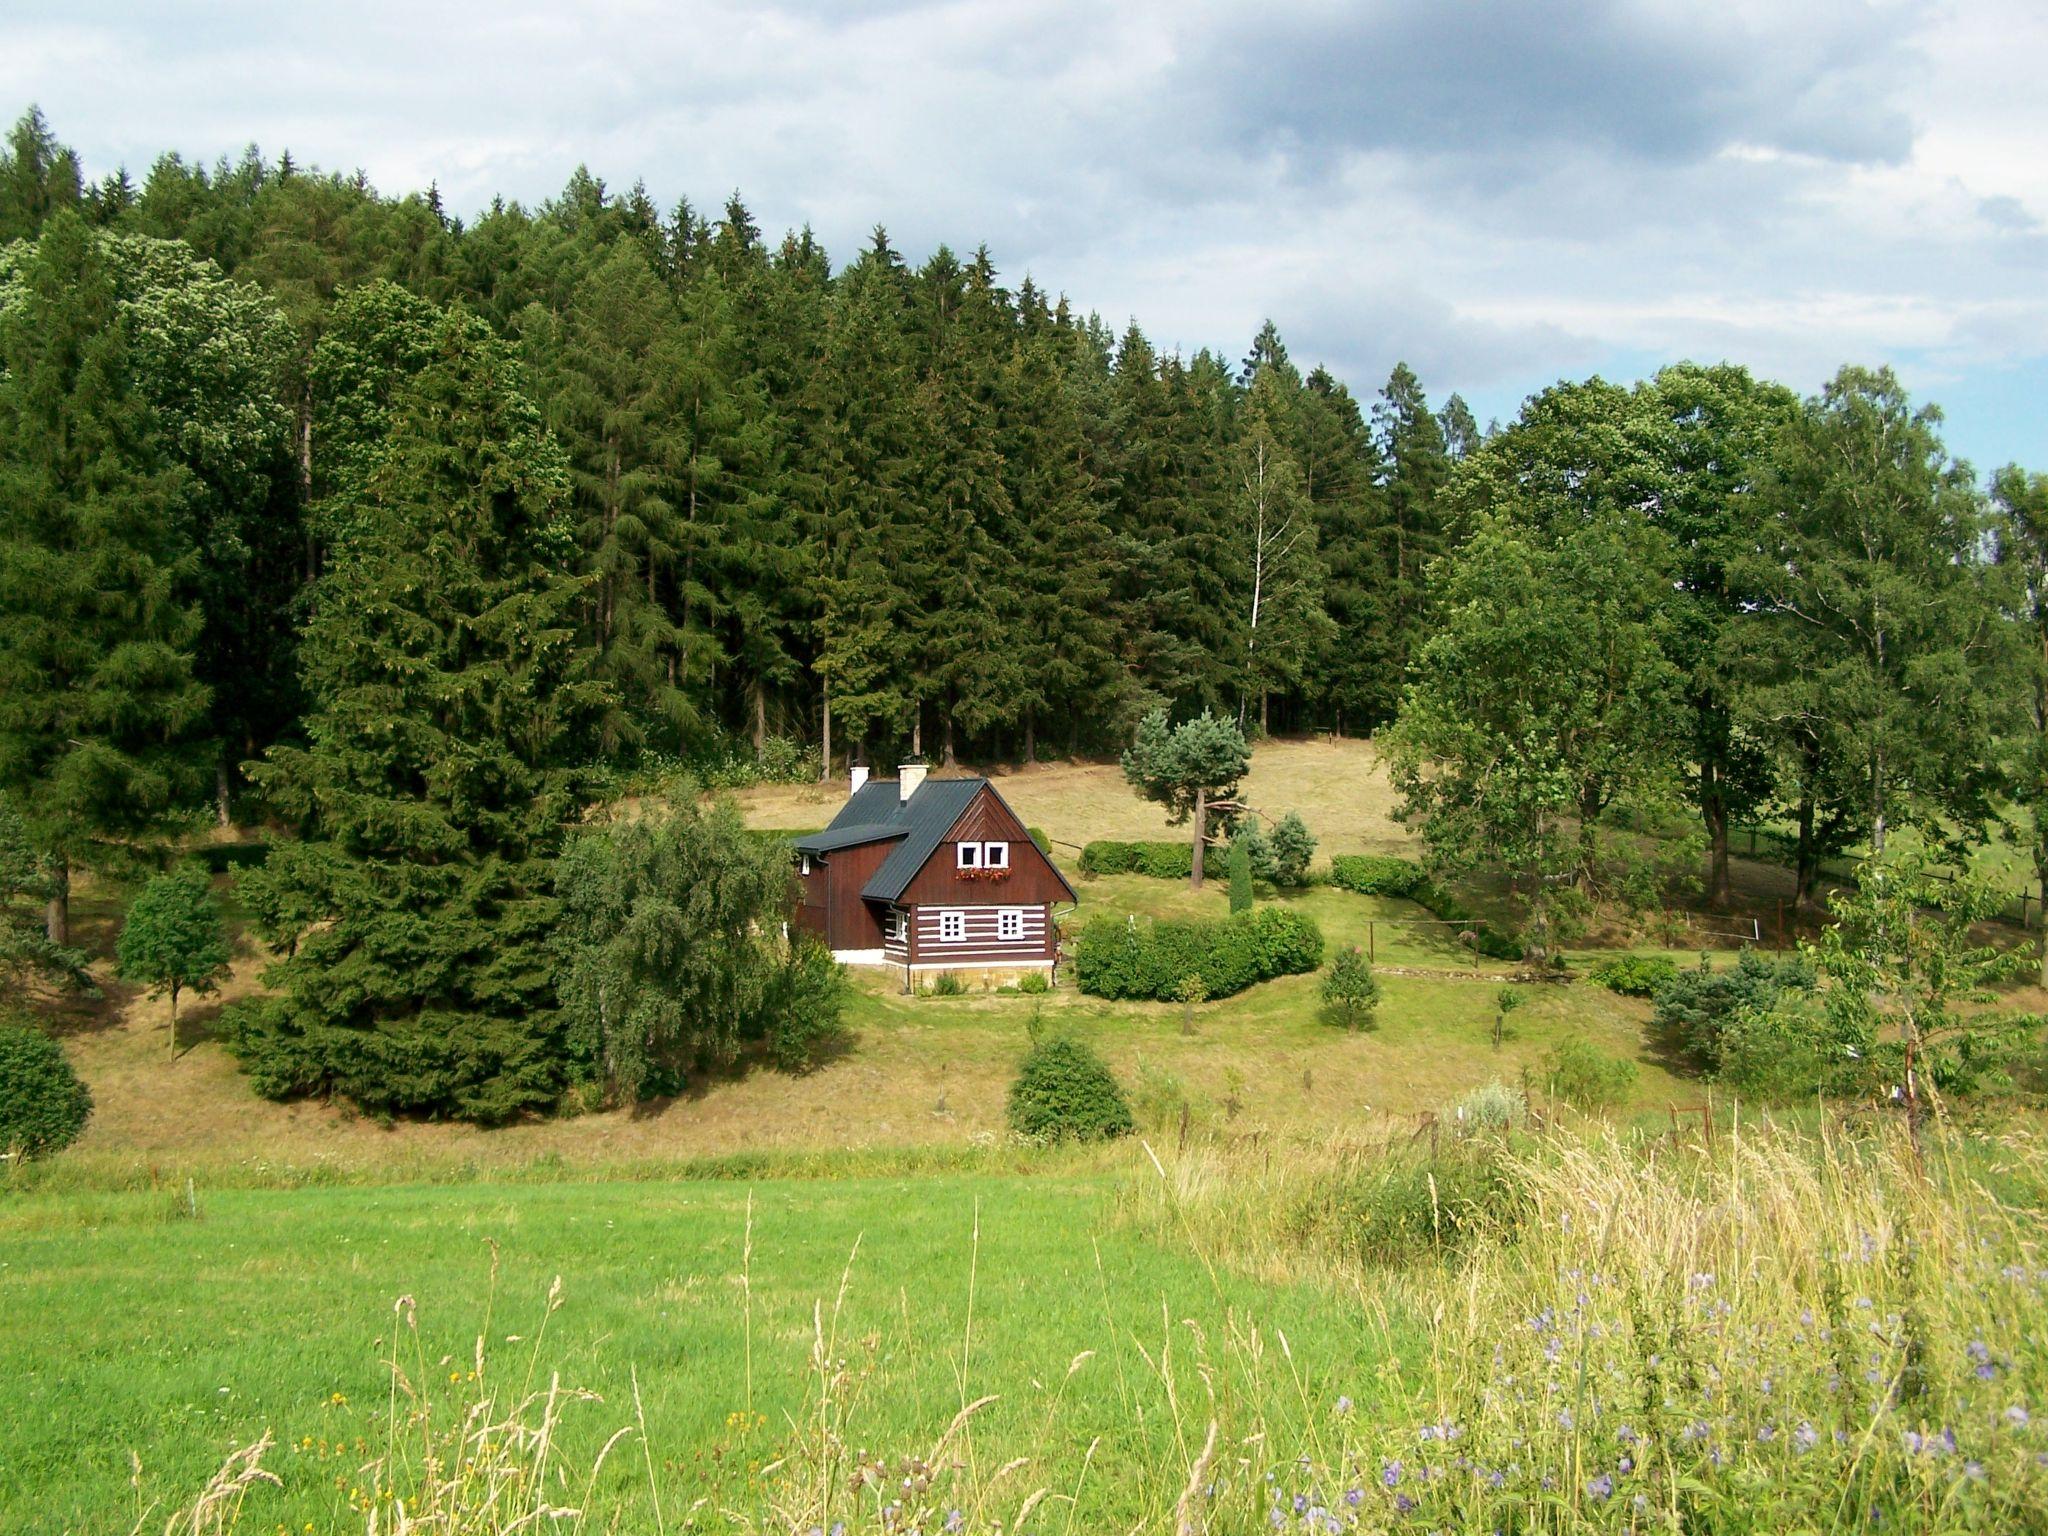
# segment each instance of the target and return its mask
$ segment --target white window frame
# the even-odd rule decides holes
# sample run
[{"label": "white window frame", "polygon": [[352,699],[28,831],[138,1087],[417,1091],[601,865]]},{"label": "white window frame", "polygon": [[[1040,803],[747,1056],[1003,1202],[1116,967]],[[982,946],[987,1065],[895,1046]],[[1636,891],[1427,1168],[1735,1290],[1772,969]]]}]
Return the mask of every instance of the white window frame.
[{"label": "white window frame", "polygon": [[966,942],[966,912],[958,909],[946,909],[939,912],[938,943],[962,943]]},{"label": "white window frame", "polygon": [[1025,908],[999,908],[997,914],[997,937],[1000,942],[1022,942],[1025,938]]},{"label": "white window frame", "polygon": [[956,867],[965,870],[981,868],[982,844],[964,841],[956,845]]},{"label": "white window frame", "polygon": [[984,869],[1009,869],[1009,844],[1005,842],[987,842],[982,845],[982,860]]},{"label": "white window frame", "polygon": [[807,852],[800,856],[800,875],[807,878],[812,872],[811,858]]},{"label": "white window frame", "polygon": [[901,908],[893,908],[887,913],[885,925],[885,940],[890,943],[903,944],[907,942],[908,922],[906,913]]}]

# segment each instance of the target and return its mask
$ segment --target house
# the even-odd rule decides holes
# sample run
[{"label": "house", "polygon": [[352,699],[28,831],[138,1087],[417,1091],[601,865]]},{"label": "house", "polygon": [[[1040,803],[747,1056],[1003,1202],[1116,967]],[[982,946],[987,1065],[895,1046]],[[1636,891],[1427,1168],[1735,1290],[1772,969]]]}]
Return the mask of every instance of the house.
[{"label": "house", "polygon": [[825,830],[794,841],[800,892],[796,923],[822,937],[841,963],[892,967],[907,983],[947,971],[1001,982],[1030,971],[1051,974],[1058,953],[1052,906],[1079,898],[992,784],[984,778],[929,779],[922,763],[902,765],[896,780],[870,779],[866,767],[853,767],[850,798]]}]

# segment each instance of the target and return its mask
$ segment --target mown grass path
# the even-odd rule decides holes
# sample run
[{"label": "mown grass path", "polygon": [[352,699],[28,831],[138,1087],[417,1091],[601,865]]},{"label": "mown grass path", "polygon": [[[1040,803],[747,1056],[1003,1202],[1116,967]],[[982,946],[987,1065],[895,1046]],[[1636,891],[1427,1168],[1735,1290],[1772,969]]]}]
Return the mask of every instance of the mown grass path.
[{"label": "mown grass path", "polygon": [[[356,1469],[383,1444],[393,1330],[413,1358],[394,1300],[415,1297],[428,1388],[462,1393],[489,1295],[490,1243],[501,1256],[487,1370],[501,1383],[524,1376],[554,1277],[565,1289],[539,1350],[539,1373],[604,1396],[571,1411],[567,1431],[584,1457],[633,1416],[629,1370],[637,1368],[666,1504],[678,1509],[707,1489],[743,1499],[750,1467],[772,1458],[807,1399],[814,1304],[827,1311],[848,1276],[838,1352],[853,1365],[861,1399],[852,1421],[867,1448],[888,1455],[925,1451],[967,1395],[1001,1395],[974,1423],[974,1456],[1044,1455],[1042,1474],[1071,1487],[1096,1436],[1083,1505],[1101,1519],[1129,1511],[1136,1467],[1178,1464],[1165,1450],[1175,1432],[1152,1358],[1169,1339],[1198,1414],[1197,1329],[1219,1353],[1231,1328],[1285,1331],[1304,1387],[1269,1394],[1311,1411],[1371,1383],[1390,1346],[1359,1308],[1322,1292],[1210,1276],[1198,1256],[1104,1228],[1102,1178],[957,1177],[763,1183],[752,1188],[752,1410],[761,1420],[748,1428],[747,1186],[676,1183],[416,1186],[198,1192],[199,1218],[177,1215],[184,1193],[23,1194],[0,1201],[0,1376],[13,1384],[0,1444],[0,1531],[127,1533],[138,1515],[129,1451],[142,1461],[142,1496],[190,1497],[229,1448],[273,1429],[283,1490],[258,1494],[245,1530],[361,1528],[345,1507]],[[647,1476],[637,1451],[609,1464],[599,1494],[638,1511]],[[1072,1358],[1097,1351],[1063,1383]]]}]

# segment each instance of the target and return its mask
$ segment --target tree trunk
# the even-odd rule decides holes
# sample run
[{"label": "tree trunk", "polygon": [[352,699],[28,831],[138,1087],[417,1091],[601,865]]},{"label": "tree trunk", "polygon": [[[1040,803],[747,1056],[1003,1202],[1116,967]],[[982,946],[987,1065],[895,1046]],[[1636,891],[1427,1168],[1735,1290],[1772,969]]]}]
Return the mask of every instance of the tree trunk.
[{"label": "tree trunk", "polygon": [[60,858],[52,861],[50,867],[51,891],[46,910],[46,937],[51,944],[63,947],[69,947],[69,917],[70,873],[68,862]]},{"label": "tree trunk", "polygon": [[953,716],[949,708],[942,712],[941,722],[942,740],[942,765],[950,769],[957,766],[955,747],[955,730]]},{"label": "tree trunk", "polygon": [[178,1006],[179,986],[174,980],[169,989],[170,1004],[169,1055],[174,1060],[177,1053],[178,1023]]},{"label": "tree trunk", "polygon": [[1027,708],[1024,715],[1023,726],[1023,761],[1027,766],[1036,763],[1035,713]]},{"label": "tree trunk", "polygon": [[1815,806],[1810,793],[1802,796],[1797,809],[1797,842],[1795,856],[1795,906],[1809,906],[1815,901],[1819,870],[1819,858],[1814,839]]},{"label": "tree trunk", "polygon": [[922,759],[922,708],[920,703],[913,706],[911,751],[914,758]]},{"label": "tree trunk", "polygon": [[1190,889],[1199,891],[1203,886],[1205,844],[1206,840],[1206,789],[1196,788],[1193,816],[1193,845],[1190,884]]},{"label": "tree trunk", "polygon": [[765,685],[761,677],[757,676],[750,683],[753,706],[752,744],[758,762],[764,754],[767,731]]},{"label": "tree trunk", "polygon": [[1270,694],[1268,689],[1261,687],[1260,694],[1259,727],[1261,736],[1266,738],[1270,733]]},{"label": "tree trunk", "polygon": [[230,770],[227,748],[223,743],[216,765],[216,819],[219,827],[226,828],[231,825],[231,793]]},{"label": "tree trunk", "polygon": [[303,386],[298,404],[298,472],[304,540],[305,581],[311,583],[318,575],[318,545],[311,512],[313,496],[312,413],[311,385],[309,381]]},{"label": "tree trunk", "polygon": [[1709,764],[1701,767],[1701,812],[1709,842],[1709,860],[1707,895],[1709,905],[1720,910],[1729,904],[1732,890],[1730,866],[1728,809],[1718,774]]},{"label": "tree trunk", "polygon": [[822,738],[820,783],[829,782],[832,775],[832,718],[829,679],[822,686]]}]

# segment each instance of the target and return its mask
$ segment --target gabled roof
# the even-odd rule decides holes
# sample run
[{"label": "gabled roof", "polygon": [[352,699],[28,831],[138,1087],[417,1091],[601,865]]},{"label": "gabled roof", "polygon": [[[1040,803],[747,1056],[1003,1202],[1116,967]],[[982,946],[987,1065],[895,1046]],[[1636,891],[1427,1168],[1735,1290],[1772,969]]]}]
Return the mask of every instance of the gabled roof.
[{"label": "gabled roof", "polygon": [[[906,801],[901,800],[898,780],[870,780],[855,792],[823,831],[795,840],[798,852],[817,854],[888,840],[901,840],[861,889],[862,898],[887,901],[897,900],[983,789],[1002,798],[986,778],[925,779]],[[1052,868],[1072,897],[1072,887]]]}]

